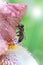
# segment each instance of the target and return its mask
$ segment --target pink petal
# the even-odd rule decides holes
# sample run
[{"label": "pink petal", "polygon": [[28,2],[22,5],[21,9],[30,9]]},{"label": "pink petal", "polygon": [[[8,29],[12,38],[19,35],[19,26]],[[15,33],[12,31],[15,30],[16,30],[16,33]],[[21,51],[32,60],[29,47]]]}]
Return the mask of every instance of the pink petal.
[{"label": "pink petal", "polygon": [[[0,5],[4,5],[0,8],[0,28],[3,28],[4,33],[3,34],[8,33],[8,34],[6,34],[6,36],[7,38],[6,39],[8,38],[9,39],[9,37],[7,37],[8,36],[10,35],[11,38],[14,39],[16,35],[16,29],[17,27],[16,26],[18,26],[19,23],[19,24],[23,16],[24,16],[27,6],[22,4],[11,4],[11,3],[5,3]],[[8,35],[8,34],[10,34]],[[7,31],[6,31],[7,30]],[[6,31],[6,32],[5,31]],[[4,38],[5,38],[5,37]]]},{"label": "pink petal", "polygon": [[[22,18],[24,16],[27,6],[23,4],[0,3],[0,51],[1,52],[0,55],[3,54],[5,52],[5,48],[7,48],[6,42],[10,42],[14,40],[16,35],[16,29],[21,20],[22,20]],[[1,41],[1,39],[4,40],[4,41]],[[7,41],[5,42],[5,41]],[[7,43],[8,44],[8,43]],[[2,46],[3,45],[3,46]],[[2,50],[2,51],[1,51]]]}]

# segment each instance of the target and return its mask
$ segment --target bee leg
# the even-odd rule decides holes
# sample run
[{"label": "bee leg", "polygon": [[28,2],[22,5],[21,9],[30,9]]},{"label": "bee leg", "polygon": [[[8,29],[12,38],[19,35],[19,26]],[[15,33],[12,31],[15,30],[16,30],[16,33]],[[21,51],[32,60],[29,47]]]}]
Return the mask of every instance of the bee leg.
[{"label": "bee leg", "polygon": [[17,33],[21,32],[19,31],[15,32]]},{"label": "bee leg", "polygon": [[16,35],[19,36],[21,35]]},{"label": "bee leg", "polygon": [[24,36],[19,36],[18,43],[19,43],[23,40]]},{"label": "bee leg", "polygon": [[16,33],[20,33],[18,32],[20,31],[16,32]]},{"label": "bee leg", "polygon": [[15,33],[17,33],[17,36],[21,36],[19,35],[19,31]]}]

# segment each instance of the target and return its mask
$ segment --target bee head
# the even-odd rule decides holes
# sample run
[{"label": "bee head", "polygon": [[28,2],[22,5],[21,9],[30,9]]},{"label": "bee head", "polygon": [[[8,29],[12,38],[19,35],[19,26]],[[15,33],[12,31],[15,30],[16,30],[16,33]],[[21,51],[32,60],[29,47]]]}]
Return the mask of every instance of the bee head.
[{"label": "bee head", "polygon": [[24,28],[24,25],[21,24],[19,25],[18,26],[19,29]]}]

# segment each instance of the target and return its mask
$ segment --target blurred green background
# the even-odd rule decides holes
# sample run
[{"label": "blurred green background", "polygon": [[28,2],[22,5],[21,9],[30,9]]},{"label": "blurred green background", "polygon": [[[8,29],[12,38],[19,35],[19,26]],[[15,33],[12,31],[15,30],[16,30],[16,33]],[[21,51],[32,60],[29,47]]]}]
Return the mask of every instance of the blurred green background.
[{"label": "blurred green background", "polygon": [[39,65],[43,65],[43,0],[7,0],[8,2],[13,3],[19,3],[19,4],[21,3],[25,4],[23,3],[27,4],[28,8],[27,6],[27,12],[23,19],[22,19],[21,23],[24,24],[25,28],[25,29],[24,33],[25,37],[22,43],[22,45],[28,49],[36,59],[38,61]]}]

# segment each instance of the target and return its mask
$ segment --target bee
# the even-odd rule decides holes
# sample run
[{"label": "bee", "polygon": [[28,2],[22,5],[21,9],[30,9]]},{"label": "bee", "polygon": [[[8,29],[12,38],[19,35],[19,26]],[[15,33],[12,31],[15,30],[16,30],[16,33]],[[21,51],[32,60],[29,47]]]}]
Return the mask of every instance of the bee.
[{"label": "bee", "polygon": [[18,32],[16,33],[20,33],[16,36],[20,37],[18,39],[18,43],[19,43],[23,40],[24,36],[24,25],[20,24],[18,26]]}]

